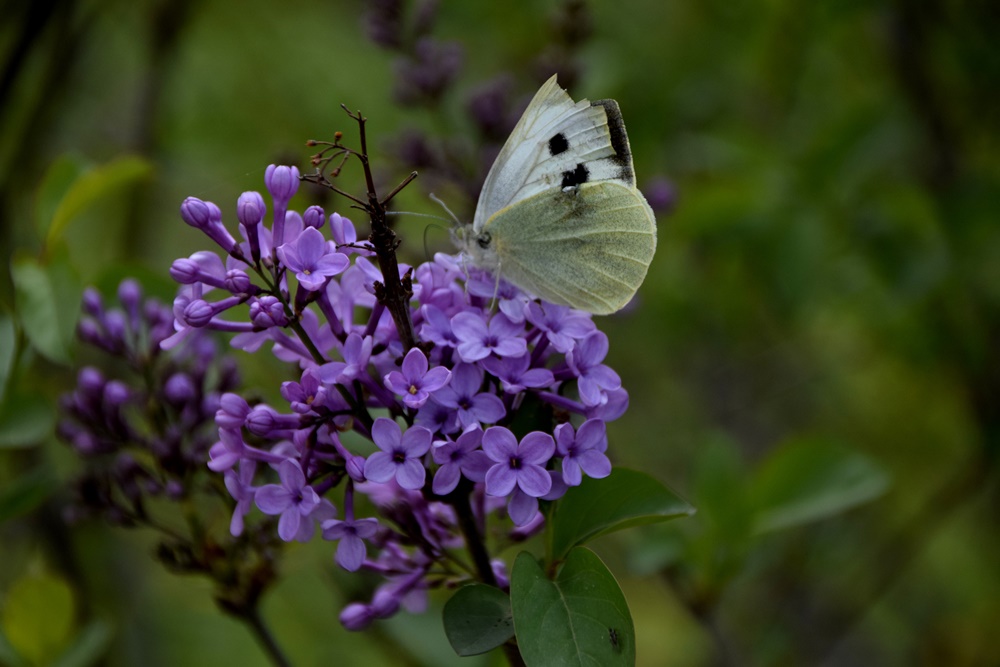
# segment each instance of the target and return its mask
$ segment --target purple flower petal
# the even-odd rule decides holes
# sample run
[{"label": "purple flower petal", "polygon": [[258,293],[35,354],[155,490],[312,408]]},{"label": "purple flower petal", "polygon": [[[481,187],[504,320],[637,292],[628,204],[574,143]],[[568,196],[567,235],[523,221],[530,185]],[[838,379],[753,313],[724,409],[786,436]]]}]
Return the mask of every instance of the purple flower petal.
[{"label": "purple flower petal", "polygon": [[496,464],[491,467],[486,474],[485,478],[486,486],[486,493],[490,495],[503,497],[508,495],[514,488],[517,483],[518,477],[505,462]]},{"label": "purple flower petal", "polygon": [[517,474],[517,484],[524,493],[535,498],[545,495],[551,489],[552,481],[547,471],[536,465],[525,465]]},{"label": "purple flower petal", "polygon": [[396,466],[392,459],[391,455],[383,451],[374,453],[365,461],[364,472],[366,479],[374,482],[383,483],[387,482],[395,476]]}]

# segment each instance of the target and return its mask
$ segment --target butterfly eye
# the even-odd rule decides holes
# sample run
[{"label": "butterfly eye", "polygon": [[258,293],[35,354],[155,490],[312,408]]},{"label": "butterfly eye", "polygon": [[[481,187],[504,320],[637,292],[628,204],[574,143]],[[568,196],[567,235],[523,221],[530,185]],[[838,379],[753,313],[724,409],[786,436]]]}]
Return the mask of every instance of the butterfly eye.
[{"label": "butterfly eye", "polygon": [[491,242],[491,237],[488,232],[484,232],[478,236],[477,242],[480,247],[484,249],[488,248]]}]

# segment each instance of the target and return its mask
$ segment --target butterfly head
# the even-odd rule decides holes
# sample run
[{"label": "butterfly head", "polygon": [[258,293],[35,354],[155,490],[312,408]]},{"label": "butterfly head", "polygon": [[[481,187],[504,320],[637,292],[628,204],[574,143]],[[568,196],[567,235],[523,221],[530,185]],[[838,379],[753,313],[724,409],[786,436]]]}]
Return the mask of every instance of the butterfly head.
[{"label": "butterfly head", "polygon": [[472,225],[462,225],[452,229],[452,239],[463,255],[469,258],[473,264],[480,268],[492,271],[499,268],[499,257],[495,249],[492,237],[488,231],[476,232]]}]

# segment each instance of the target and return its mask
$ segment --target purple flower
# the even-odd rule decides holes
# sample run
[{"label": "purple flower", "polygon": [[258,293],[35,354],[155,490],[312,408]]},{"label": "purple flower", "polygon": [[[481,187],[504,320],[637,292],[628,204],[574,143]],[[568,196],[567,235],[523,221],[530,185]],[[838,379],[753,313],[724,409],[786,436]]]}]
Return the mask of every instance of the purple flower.
[{"label": "purple flower", "polygon": [[365,464],[365,477],[371,482],[384,483],[394,478],[402,488],[413,490],[422,488],[427,474],[421,459],[430,449],[432,442],[432,433],[424,427],[412,426],[403,434],[397,422],[381,417],[376,419],[372,428],[372,438],[381,451],[375,453],[369,456]]},{"label": "purple flower", "polygon": [[370,605],[359,603],[349,603],[341,612],[339,619],[343,626],[348,630],[357,631],[363,630],[369,626],[375,618]]},{"label": "purple flower", "polygon": [[260,260],[261,252],[259,233],[260,225],[266,212],[266,206],[262,196],[258,192],[248,191],[240,195],[237,205],[237,217],[248,243],[252,259],[256,262]]},{"label": "purple flower", "polygon": [[551,435],[537,431],[527,434],[519,444],[514,434],[505,428],[493,426],[485,431],[482,444],[483,450],[495,464],[488,471],[485,478],[487,494],[495,496],[508,496],[516,486],[528,495],[536,498],[545,495],[550,489],[553,482],[544,467],[555,451],[555,444]]},{"label": "purple flower", "polygon": [[366,555],[366,548],[364,540],[369,539],[375,535],[378,529],[378,521],[373,518],[363,518],[365,519],[331,520],[323,522],[322,527],[323,537],[328,540],[339,540],[335,557],[336,563],[346,570],[353,572],[360,568]]},{"label": "purple flower", "polygon": [[305,476],[298,462],[287,458],[278,465],[278,472],[282,483],[264,485],[257,490],[255,501],[259,509],[268,515],[280,515],[278,530],[280,538],[285,541],[292,541],[299,534],[301,521],[320,505],[320,498],[314,489],[308,484]]},{"label": "purple flower", "polygon": [[440,347],[454,347],[458,346],[458,340],[452,329],[451,322],[442,310],[434,305],[424,305],[420,310],[425,320],[420,333],[423,339],[428,340]]},{"label": "purple flower", "polygon": [[582,472],[595,479],[607,477],[611,472],[611,462],[604,453],[607,448],[606,426],[602,420],[590,419],[582,424],[574,435],[572,424],[567,423],[561,424],[555,428],[555,437],[558,455],[562,456],[562,477],[568,486],[578,486],[582,480]]},{"label": "purple flower", "polygon": [[445,434],[453,433],[460,429],[456,412],[434,401],[429,401],[419,409],[414,422],[417,425],[425,427],[434,432],[439,432]]},{"label": "purple flower", "polygon": [[210,448],[208,467],[215,472],[221,472],[232,468],[243,456],[246,446],[239,430],[233,430],[226,428],[219,428],[220,441]]},{"label": "purple flower", "polygon": [[325,214],[321,206],[314,205],[307,208],[302,215],[303,219],[303,223],[305,227],[310,227],[318,229],[324,225],[325,221]]},{"label": "purple flower", "polygon": [[500,357],[518,357],[527,353],[527,343],[521,335],[524,327],[513,322],[501,314],[494,315],[488,324],[479,316],[469,312],[463,312],[454,316],[451,321],[453,331],[459,342],[457,349],[463,361],[470,363],[486,358],[492,353]]},{"label": "purple flower", "polygon": [[307,227],[293,242],[282,245],[277,250],[278,256],[286,267],[295,273],[300,285],[311,292],[321,289],[329,278],[344,271],[351,262],[346,255],[331,250],[320,231],[312,227]]},{"label": "purple flower", "polygon": [[256,468],[256,462],[249,460],[241,460],[239,474],[231,469],[225,471],[224,480],[226,487],[230,494],[237,503],[232,516],[230,527],[231,534],[236,537],[242,534],[244,527],[244,517],[251,509],[257,489],[252,484]]},{"label": "purple flower", "polygon": [[601,363],[607,355],[609,345],[607,336],[602,331],[595,331],[577,344],[575,348],[567,353],[566,360],[573,372],[578,378],[578,392],[583,403],[588,406],[593,406],[606,403],[608,399],[607,391],[621,389],[621,380],[617,373],[607,366]]},{"label": "purple flower", "polygon": [[220,209],[213,202],[206,202],[194,197],[189,197],[182,203],[180,211],[182,219],[191,226],[201,230],[228,253],[234,251],[237,247],[236,241],[228,232],[221,221],[222,217]]},{"label": "purple flower", "polygon": [[474,273],[468,280],[468,290],[470,294],[489,299],[497,298],[498,309],[513,322],[520,324],[525,321],[525,307],[529,303],[529,299],[525,293],[507,281],[496,277],[488,273]]},{"label": "purple flower", "polygon": [[482,387],[484,371],[476,365],[460,363],[456,365],[452,373],[452,379],[448,386],[441,389],[434,395],[433,400],[440,404],[457,412],[458,419],[463,429],[482,423],[493,424],[500,420],[506,413],[503,403],[496,395],[479,391]]},{"label": "purple flower", "polygon": [[451,377],[451,371],[441,366],[428,370],[428,361],[423,352],[418,348],[412,348],[405,357],[401,368],[402,372],[393,371],[384,376],[385,386],[397,394],[403,396],[403,403],[412,408],[420,408],[430,397],[430,393],[444,387],[449,381]]},{"label": "purple flower", "polygon": [[278,298],[270,295],[266,295],[259,298],[252,299],[250,303],[249,316],[255,326],[264,329],[272,327],[285,327],[289,322],[284,310],[284,306]]},{"label": "purple flower", "polygon": [[527,320],[546,333],[549,343],[560,353],[567,353],[574,347],[575,341],[583,339],[597,328],[588,314],[559,305],[544,302],[542,303],[530,302],[526,308]]},{"label": "purple flower", "polygon": [[527,494],[519,488],[515,487],[512,492],[507,507],[508,514],[514,524],[520,528],[525,526],[535,520],[538,515],[538,498]]},{"label": "purple flower", "polygon": [[274,206],[273,217],[273,244],[276,248],[284,243],[284,235],[287,206],[292,197],[298,189],[299,179],[299,172],[296,166],[272,165],[266,167],[264,180],[267,188],[272,197]]},{"label": "purple flower", "polygon": [[314,412],[316,408],[324,405],[327,390],[321,386],[315,369],[308,369],[301,375],[301,381],[297,383],[292,381],[283,382],[281,386],[281,394],[290,404],[293,411],[299,414],[306,414]]},{"label": "purple flower", "polygon": [[330,384],[348,384],[355,379],[359,379],[367,374],[367,368],[373,346],[373,340],[369,335],[363,338],[355,333],[348,335],[342,350],[343,362],[329,362],[319,367],[319,376],[323,383]]},{"label": "purple flower", "polygon": [[447,441],[435,445],[432,451],[434,461],[441,466],[434,475],[432,490],[436,495],[446,495],[455,489],[463,473],[470,481],[479,482],[484,481],[486,472],[492,464],[486,454],[479,449],[484,432],[477,427],[464,432],[455,442]]},{"label": "purple flower", "polygon": [[545,368],[529,368],[531,362],[530,355],[526,354],[516,358],[507,357],[503,358],[490,357],[479,362],[486,370],[501,380],[501,385],[506,393],[517,394],[528,388],[543,388],[551,386],[554,382],[553,372]]}]

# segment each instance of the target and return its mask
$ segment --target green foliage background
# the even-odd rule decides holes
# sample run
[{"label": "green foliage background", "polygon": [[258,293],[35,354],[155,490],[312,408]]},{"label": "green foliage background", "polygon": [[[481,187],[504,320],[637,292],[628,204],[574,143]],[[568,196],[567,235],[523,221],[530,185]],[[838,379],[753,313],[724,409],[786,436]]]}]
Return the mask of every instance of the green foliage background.
[{"label": "green foliage background", "polygon": [[[659,216],[659,248],[636,310],[600,321],[611,340],[610,360],[632,395],[631,410],[609,428],[613,459],[663,479],[700,509],[697,517],[599,542],[597,548],[619,578],[635,618],[639,665],[777,664],[994,665],[1000,594],[996,453],[1000,444],[1000,54],[1000,15],[990,3],[909,0],[825,3],[787,1],[591,2],[592,37],[578,53],[581,75],[572,95],[617,98],[627,122],[639,177],[667,176],[679,192],[674,213]],[[29,2],[14,1],[0,30],[0,247],[6,260],[42,252],[36,221],[38,189],[50,165],[69,153],[101,165],[134,154],[152,166],[148,177],[87,207],[66,230],[68,258],[81,282],[109,288],[128,273],[140,276],[150,291],[170,298],[169,263],[207,244],[178,218],[178,204],[189,194],[218,202],[230,222],[240,191],[263,188],[263,168],[272,161],[307,163],[304,140],[352,130],[337,105],[363,109],[387,182],[398,177],[387,140],[403,127],[422,127],[460,140],[471,135],[457,98],[440,115],[402,109],[392,103],[393,58],[367,41],[361,25],[362,2]],[[56,590],[59,614],[101,638],[111,665],[267,664],[243,628],[217,613],[204,582],[168,576],[150,560],[151,540],[94,524],[67,530],[58,519],[58,493],[31,510],[0,517],[0,605],[8,615],[27,585]],[[296,664],[458,664],[443,638],[439,608],[422,617],[401,616],[365,634],[348,634],[335,619],[350,581],[334,570],[329,545],[315,544],[291,552],[282,581],[263,609]],[[442,2],[435,36],[462,42],[467,56],[457,88],[462,92],[503,71],[513,74],[523,94],[538,84],[529,63],[544,47],[555,2],[521,0],[503,3]],[[43,407],[41,446],[0,447],[0,494],[8,503],[26,476],[43,474],[56,491],[75,463],[49,433]],[[73,367],[36,358],[7,392],[41,397],[48,410],[74,382]],[[402,218],[398,226],[411,262],[423,258],[423,218]],[[419,187],[412,187],[398,207],[438,214]],[[276,367],[245,356],[248,380],[267,379]],[[2,272],[0,301],[8,314],[16,307],[11,274]],[[14,345],[3,329],[0,350],[7,356]]]}]

